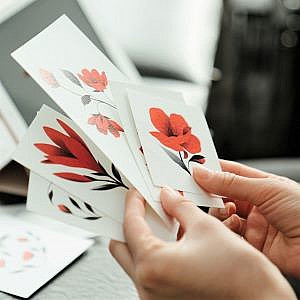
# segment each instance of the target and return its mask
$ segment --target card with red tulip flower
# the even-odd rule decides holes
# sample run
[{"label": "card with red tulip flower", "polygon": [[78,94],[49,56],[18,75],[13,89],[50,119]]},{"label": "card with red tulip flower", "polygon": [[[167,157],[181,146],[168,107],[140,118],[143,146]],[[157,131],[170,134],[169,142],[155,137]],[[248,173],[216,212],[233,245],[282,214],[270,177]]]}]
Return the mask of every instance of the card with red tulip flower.
[{"label": "card with red tulip flower", "polygon": [[[160,89],[147,87],[140,85],[117,82],[111,81],[111,90],[115,100],[126,135],[127,139],[137,163],[144,178],[154,201],[157,206],[157,210],[159,210],[161,206],[159,202],[160,187],[154,185],[147,167],[141,144],[137,132],[128,99],[128,91],[135,91],[148,96],[146,97],[156,99],[162,103],[168,102],[173,103],[178,103],[184,105],[184,99],[182,93],[167,91]],[[186,192],[182,192],[186,198],[198,205],[212,207],[223,207],[223,201],[217,197],[211,197],[206,194],[200,198],[199,194]]]},{"label": "card with red tulip flower", "polygon": [[[125,195],[130,185],[128,181],[87,136],[68,118],[46,106],[43,106],[13,155],[14,159],[48,181],[48,183],[42,183],[38,180],[31,180],[28,199],[30,209],[38,212],[86,229],[91,229],[98,234],[111,237],[123,241],[122,225],[123,221]],[[148,206],[146,218],[158,236],[166,240],[174,239],[177,224],[167,227],[161,218]],[[64,191],[64,196],[56,198],[57,191]],[[112,218],[110,222],[107,217]]]},{"label": "card with red tulip flower", "polygon": [[[83,131],[88,138],[92,140],[101,151],[127,179],[130,183],[136,187],[144,197],[148,203],[152,203],[151,195],[137,165],[127,142],[115,103],[110,91],[110,80],[114,80],[126,82],[128,81],[125,77],[104,55],[66,16],[62,16],[47,28],[13,53],[12,55],[26,71],[48,94],[58,105]],[[172,226],[161,209],[155,211],[161,216],[168,226]],[[117,215],[123,210],[119,207]]]},{"label": "card with red tulip flower", "polygon": [[36,291],[89,248],[93,244],[92,240],[77,237],[73,237],[24,222],[2,215],[0,221],[0,290],[4,292],[24,298],[28,298]]},{"label": "card with red tulip flower", "polygon": [[[150,174],[154,185],[159,186],[169,186],[180,191],[198,194],[200,203],[202,198],[209,197],[192,179],[192,168],[194,164],[202,164],[211,169],[220,171],[220,167],[217,155],[204,115],[201,108],[189,106],[183,103],[168,101],[133,91],[129,91],[128,95],[132,113]],[[222,201],[219,197],[219,203]]]}]

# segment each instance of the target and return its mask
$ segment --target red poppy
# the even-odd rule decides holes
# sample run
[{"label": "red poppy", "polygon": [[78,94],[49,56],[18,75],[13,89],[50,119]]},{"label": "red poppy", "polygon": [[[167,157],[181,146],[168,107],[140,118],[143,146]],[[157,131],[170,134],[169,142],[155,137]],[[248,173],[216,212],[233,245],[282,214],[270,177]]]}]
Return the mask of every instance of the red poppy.
[{"label": "red poppy", "polygon": [[58,207],[58,208],[61,212],[71,214],[71,213],[70,209],[63,204],[59,204]]},{"label": "red poppy", "polygon": [[120,132],[124,132],[124,129],[116,122],[103,115],[99,114],[95,114],[88,119],[88,124],[92,125],[96,125],[97,128],[102,134],[107,135],[109,131],[113,136],[118,137],[120,137]]},{"label": "red poppy", "polygon": [[83,74],[78,74],[79,77],[84,83],[93,88],[98,92],[102,92],[107,88],[108,82],[105,72],[103,70],[100,75],[99,73],[96,69],[92,69],[90,72],[88,69],[84,69],[80,72]]},{"label": "red poppy", "polygon": [[50,72],[44,69],[40,69],[39,71],[42,78],[45,82],[53,88],[58,88],[60,86],[54,75]]},{"label": "red poppy", "polygon": [[37,148],[45,154],[46,160],[42,160],[43,163],[65,165],[65,166],[83,168],[95,171],[99,173],[103,172],[102,166],[97,162],[88,148],[84,142],[77,133],[61,120],[57,119],[57,121],[60,125],[65,131],[68,135],[62,133],[55,129],[45,126],[43,128],[46,134],[56,145],[47,144],[43,143],[38,143],[34,144]]},{"label": "red poppy", "polygon": [[151,108],[149,112],[152,123],[158,132],[153,131],[149,133],[154,136],[161,143],[165,146],[172,149],[176,151],[184,151],[184,157],[187,158],[187,152],[192,154],[200,152],[201,148],[200,141],[195,135],[191,134],[191,128],[182,116],[178,114],[171,114],[169,118],[162,109],[156,108]]}]

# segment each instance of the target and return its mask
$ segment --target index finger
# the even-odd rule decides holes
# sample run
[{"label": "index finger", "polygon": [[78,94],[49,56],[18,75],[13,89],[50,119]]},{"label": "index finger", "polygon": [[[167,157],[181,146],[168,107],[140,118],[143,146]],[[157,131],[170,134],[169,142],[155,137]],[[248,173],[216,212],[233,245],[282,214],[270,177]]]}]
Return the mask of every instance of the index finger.
[{"label": "index finger", "polygon": [[149,226],[145,220],[145,201],[139,192],[135,189],[130,189],[126,196],[125,206],[124,227],[124,235],[128,245],[129,250],[134,259],[141,254],[151,241],[160,240],[154,236]]},{"label": "index finger", "polygon": [[221,166],[223,172],[228,172],[233,173],[240,176],[251,178],[265,178],[270,176],[270,174],[266,172],[250,167],[240,163],[226,160],[219,159]]}]

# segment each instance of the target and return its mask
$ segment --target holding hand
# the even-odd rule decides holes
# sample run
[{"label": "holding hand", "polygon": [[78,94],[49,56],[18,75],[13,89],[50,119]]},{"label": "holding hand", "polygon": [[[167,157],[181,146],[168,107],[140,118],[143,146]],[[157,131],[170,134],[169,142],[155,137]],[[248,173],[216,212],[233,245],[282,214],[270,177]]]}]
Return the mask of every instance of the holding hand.
[{"label": "holding hand", "polygon": [[124,223],[124,233],[127,243],[111,241],[110,248],[111,253],[135,283],[141,299],[254,299],[296,299],[291,288],[275,266],[262,254],[229,230],[218,220],[204,213],[189,201],[184,200],[180,194],[169,188],[163,188],[161,195],[162,205],[168,214],[177,219],[181,226],[183,233],[180,240],[176,242],[165,242],[154,236],[144,219],[145,213],[145,207],[144,200],[136,190],[130,190],[127,196]]},{"label": "holding hand", "polygon": [[225,209],[210,208],[210,214],[215,216],[222,221],[231,229],[245,238],[249,243],[262,252],[284,273],[300,278],[300,185],[289,179],[263,172],[238,163],[226,161],[221,161],[222,168],[224,172],[216,172],[210,171],[201,166],[195,166],[193,174],[196,181],[200,186],[209,192],[225,197]]}]

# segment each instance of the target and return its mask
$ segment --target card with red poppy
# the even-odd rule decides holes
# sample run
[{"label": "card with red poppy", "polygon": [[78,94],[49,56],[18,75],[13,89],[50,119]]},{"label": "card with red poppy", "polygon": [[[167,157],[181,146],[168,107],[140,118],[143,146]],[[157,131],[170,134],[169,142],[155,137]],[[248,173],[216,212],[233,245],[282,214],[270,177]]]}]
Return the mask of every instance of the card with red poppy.
[{"label": "card with red poppy", "polygon": [[[130,184],[135,186],[149,203],[151,203],[151,196],[145,183],[128,144],[110,88],[110,80],[127,82],[127,79],[108,59],[66,16],[62,16],[43,31],[13,53],[12,55],[51,98],[72,120],[82,131],[87,138],[92,141],[94,145],[109,161],[113,162],[113,170],[107,165],[104,169],[116,178],[113,173],[119,173],[125,176]],[[117,221],[122,221],[122,206],[115,208],[113,200],[107,198],[103,191],[103,197],[105,201],[112,202],[109,216],[118,216]],[[90,178],[74,175],[66,174],[61,170],[61,175],[70,179],[85,181],[85,187],[90,185]],[[40,152],[46,154],[52,151],[48,146],[38,145]],[[90,166],[94,172],[98,172],[98,168],[92,161]],[[62,126],[56,122],[52,125],[57,129]],[[55,162],[61,161],[61,157],[56,157]],[[49,134],[49,128],[43,135]],[[92,202],[96,199],[88,198]],[[42,142],[35,141],[40,145]],[[50,162],[54,166],[53,161]]]},{"label": "card with red poppy", "polygon": [[[158,212],[161,207],[160,202],[159,204],[160,187],[153,184],[149,171],[147,167],[141,144],[139,139],[130,107],[128,97],[128,91],[134,91],[145,94],[150,98],[154,98],[162,103],[171,101],[174,102],[184,104],[184,100],[181,93],[172,92],[147,86],[117,82],[111,82],[111,89],[117,105],[119,113],[126,135],[129,145],[139,167],[151,194],[152,198],[154,200],[153,207],[157,207],[156,209]],[[215,198],[210,197],[205,194],[201,197],[197,194],[186,192],[184,192],[184,196],[194,203],[199,205],[199,200],[202,206],[215,207],[223,207],[223,203],[219,198],[213,197]]]},{"label": "card with red poppy", "polygon": [[24,222],[1,214],[0,225],[0,290],[4,292],[24,298],[28,298],[41,287],[89,248],[93,244],[92,240],[75,237],[73,237]]},{"label": "card with red poppy", "polygon": [[152,97],[144,93],[129,91],[128,95],[132,113],[150,174],[154,185],[159,186],[169,186],[175,189],[199,195],[199,203],[205,194],[193,180],[191,175],[193,165],[198,164],[202,164],[214,170],[220,170],[220,167],[217,155],[206,121],[201,108],[189,106],[182,102],[172,101],[165,101],[156,97]]}]

